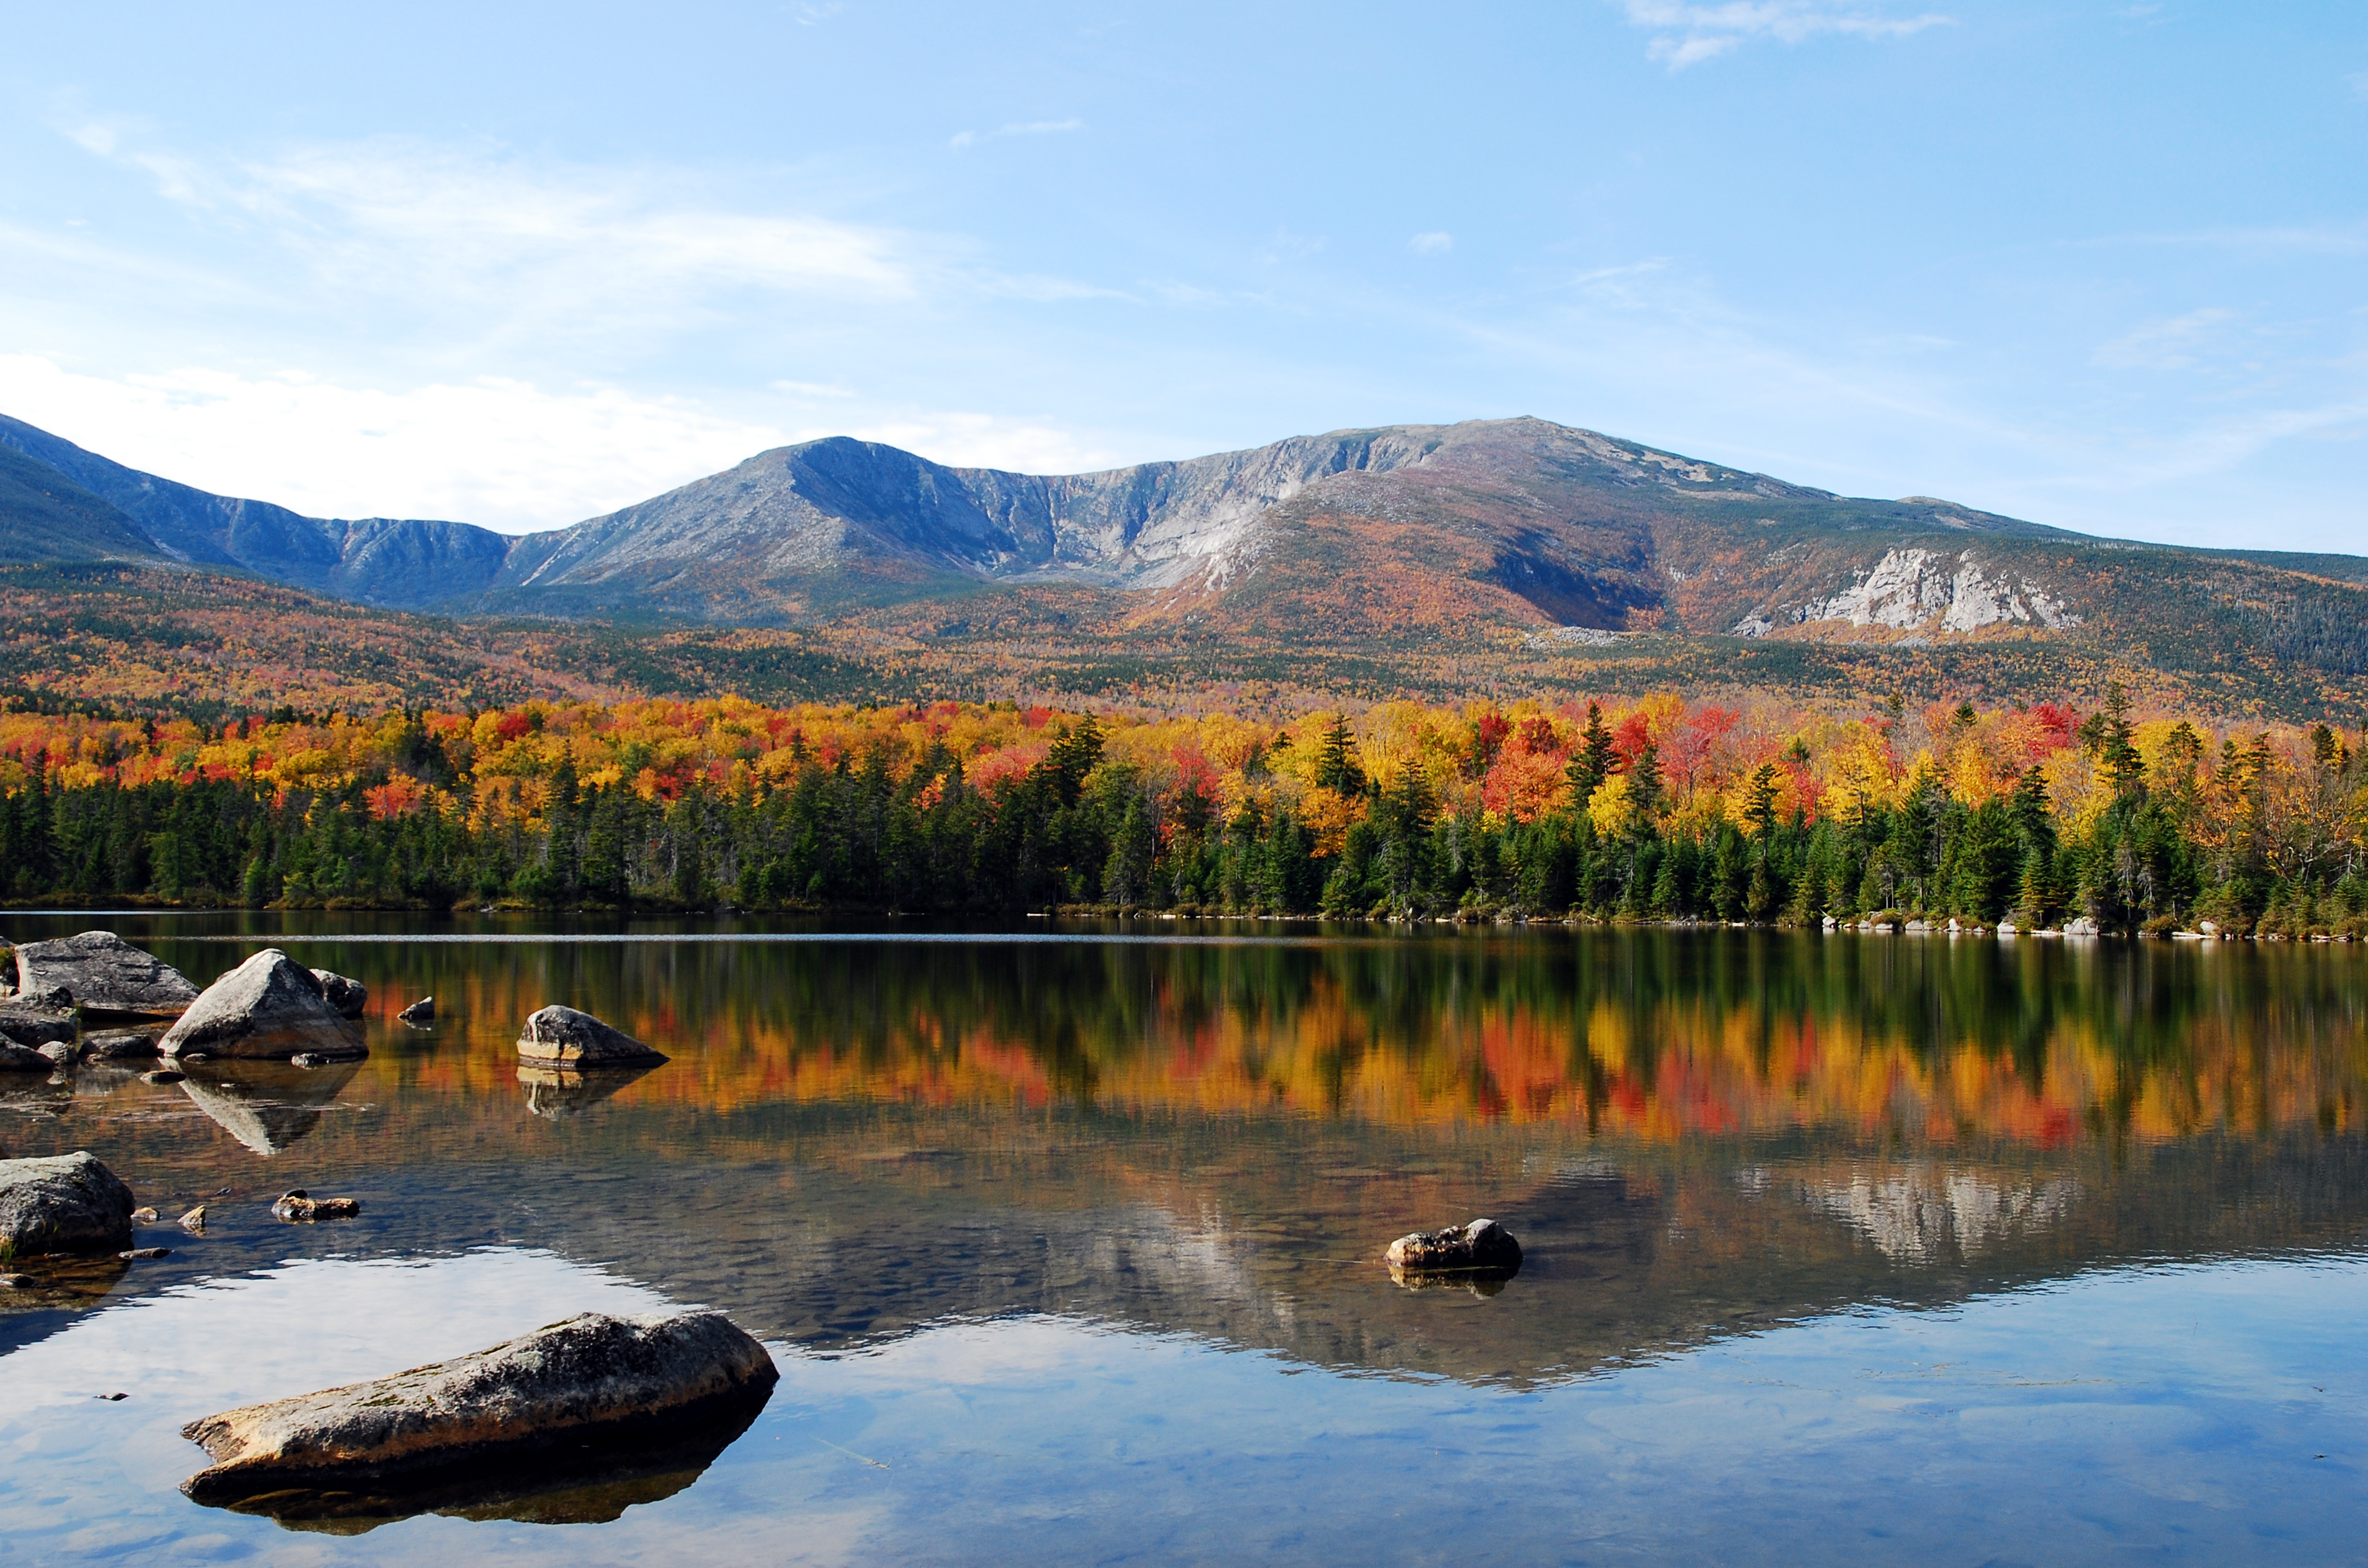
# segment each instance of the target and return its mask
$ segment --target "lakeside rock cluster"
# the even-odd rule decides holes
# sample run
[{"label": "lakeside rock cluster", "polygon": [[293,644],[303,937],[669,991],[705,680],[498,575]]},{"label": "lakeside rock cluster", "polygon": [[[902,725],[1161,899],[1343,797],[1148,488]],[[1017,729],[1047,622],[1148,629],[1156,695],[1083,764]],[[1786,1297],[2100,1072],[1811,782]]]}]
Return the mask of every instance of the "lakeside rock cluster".
[{"label": "lakeside rock cluster", "polygon": [[[215,1462],[183,1486],[198,1501],[257,1509],[289,1520],[393,1517],[450,1502],[475,1515],[516,1506],[523,1517],[612,1517],[622,1502],[583,1502],[588,1483],[618,1483],[630,1498],[662,1496],[691,1481],[760,1411],[779,1376],[764,1346],[716,1312],[679,1312],[632,1319],[590,1313],[447,1363],[215,1415],[185,1428]],[[0,1069],[54,1074],[85,1059],[114,1063],[162,1057],[145,1080],[174,1084],[250,1149],[269,1156],[303,1133],[368,1052],[360,1028],[368,989],[333,971],[306,969],[276,947],[260,949],[201,992],[171,967],[106,932],[0,951]],[[171,1247],[134,1245],[136,1226],[166,1222],[87,1151],[0,1164],[0,1301],[22,1292],[28,1305],[73,1268],[121,1267],[173,1256]],[[518,1041],[521,1079],[538,1115],[564,1115],[598,1101],[667,1060],[662,1052],[586,1013],[554,1005],[528,1018]],[[357,1217],[358,1200],[287,1190],[270,1210],[282,1222],[309,1223]],[[190,1241],[207,1235],[209,1204],[198,1202],[171,1221]],[[400,1016],[416,1028],[433,1022],[434,998],[422,998]],[[133,1024],[84,1034],[85,1019]]]}]

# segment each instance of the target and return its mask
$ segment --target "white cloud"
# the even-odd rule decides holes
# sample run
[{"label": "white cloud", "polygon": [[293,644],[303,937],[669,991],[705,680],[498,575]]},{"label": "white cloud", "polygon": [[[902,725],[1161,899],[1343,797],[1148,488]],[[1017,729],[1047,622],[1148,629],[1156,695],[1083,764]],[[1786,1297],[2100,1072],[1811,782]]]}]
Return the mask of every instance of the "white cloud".
[{"label": "white cloud", "polygon": [[1434,232],[1417,233],[1408,242],[1409,248],[1418,254],[1440,254],[1452,250],[1454,243],[1452,235],[1445,232]]},{"label": "white cloud", "polygon": [[1770,38],[1792,44],[1823,34],[1871,38],[1905,37],[1935,26],[1952,25],[1952,18],[1935,13],[1896,17],[1877,11],[1842,9],[1808,0],[1731,0],[1719,4],[1690,4],[1680,0],[1621,0],[1629,23],[1656,32],[1647,52],[1675,71],[1729,51],[1751,39]]},{"label": "white cloud", "polygon": [[[1066,119],[1007,123],[984,135],[995,138],[1066,133],[1083,130],[1085,123],[1081,119],[1072,118]],[[962,130],[949,139],[949,146],[955,150],[963,150],[982,140],[982,133],[973,130]]]},{"label": "white cloud", "polygon": [[222,494],[268,500],[310,515],[446,517],[515,531],[566,525],[729,466],[787,438],[780,429],[719,415],[696,403],[590,385],[555,392],[494,376],[391,392],[334,384],[296,373],[257,378],[197,368],[113,379],[73,373],[41,358],[0,355],[0,409],[124,464]]},{"label": "white cloud", "polygon": [[2109,368],[2169,370],[2191,369],[2220,348],[2230,336],[2229,324],[2237,320],[2234,311],[2209,306],[2178,316],[2146,322],[2130,332],[2100,346],[2092,357],[2097,364]]},{"label": "white cloud", "polygon": [[815,427],[796,433],[797,441],[841,434],[894,446],[950,466],[994,468],[1026,473],[1059,474],[1094,472],[1119,465],[1123,460],[1108,449],[1085,443],[1073,432],[1044,423],[977,413],[906,411],[890,412],[851,426]]}]

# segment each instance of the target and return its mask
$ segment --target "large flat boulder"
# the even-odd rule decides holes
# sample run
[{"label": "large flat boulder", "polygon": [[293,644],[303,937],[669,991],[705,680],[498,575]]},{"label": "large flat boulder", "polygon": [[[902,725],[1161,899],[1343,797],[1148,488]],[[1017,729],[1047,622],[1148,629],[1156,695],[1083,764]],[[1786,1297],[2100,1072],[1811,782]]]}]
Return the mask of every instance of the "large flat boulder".
[{"label": "large flat boulder", "polygon": [[214,1462],[185,1482],[181,1490],[199,1503],[228,1504],[275,1493],[367,1490],[394,1483],[430,1484],[461,1474],[487,1480],[511,1465],[584,1462],[596,1453],[647,1445],[693,1428],[746,1419],[767,1401],[779,1375],[765,1347],[718,1312],[685,1312],[627,1318],[589,1312],[472,1355],[366,1382],[235,1409],[191,1423],[183,1430]]},{"label": "large flat boulder", "polygon": [[248,959],[199,994],[159,1043],[160,1055],[169,1058],[199,1053],[220,1057],[286,1060],[302,1052],[339,1059],[368,1055],[360,1031],[328,1001],[315,974],[278,949],[265,949]]},{"label": "large flat boulder", "polygon": [[55,1253],[116,1252],[131,1245],[134,1200],[130,1188],[105,1165],[85,1151],[65,1155],[0,1161],[0,1258]]},{"label": "large flat boulder", "polygon": [[198,988],[176,969],[108,931],[87,931],[73,937],[24,944],[16,949],[19,992],[29,998],[51,995],[63,989],[85,1013],[167,1017],[180,1014],[199,996]]},{"label": "large flat boulder", "polygon": [[521,1061],[583,1070],[662,1063],[668,1060],[663,1053],[589,1015],[569,1007],[555,1005],[544,1007],[529,1017],[516,1047]]}]

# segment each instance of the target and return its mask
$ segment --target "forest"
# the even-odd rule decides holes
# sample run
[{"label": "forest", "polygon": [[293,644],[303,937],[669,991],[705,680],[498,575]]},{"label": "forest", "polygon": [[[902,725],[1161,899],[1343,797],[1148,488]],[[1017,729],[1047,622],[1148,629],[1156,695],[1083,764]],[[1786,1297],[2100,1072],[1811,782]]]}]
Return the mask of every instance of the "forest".
[{"label": "forest", "polygon": [[2045,928],[2082,920],[2105,932],[2368,937],[2368,744],[2328,724],[2228,728],[2179,713],[2138,712],[2117,684],[2095,710],[1884,702],[1863,713],[1689,700],[1679,694],[1446,707],[1402,700],[1270,722],[1223,712],[1062,711],[1009,702],[768,707],[739,699],[529,702],[472,711],[261,712],[222,722],[0,710],[0,900],[12,904],[1012,913],[1049,909],[1384,918],[1958,922]]}]

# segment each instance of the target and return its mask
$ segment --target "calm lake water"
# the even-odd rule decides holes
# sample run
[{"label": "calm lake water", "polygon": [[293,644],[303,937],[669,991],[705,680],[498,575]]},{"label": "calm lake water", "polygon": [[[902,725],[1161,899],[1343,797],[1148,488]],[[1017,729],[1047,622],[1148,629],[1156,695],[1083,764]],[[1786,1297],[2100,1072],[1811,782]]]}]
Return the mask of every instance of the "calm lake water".
[{"label": "calm lake water", "polygon": [[[96,1062],[53,1084],[0,1079],[0,1156],[91,1149],[165,1215],[208,1201],[209,1233],[144,1233],[170,1259],[50,1272],[34,1305],[0,1310],[0,1561],[602,1562],[2359,1562],[2368,1518],[2368,954],[2352,948],[1550,930],[1386,936],[1257,924],[890,932],[383,917],[0,915],[0,936],[20,941],[105,925],[208,982],[268,942],[370,986],[369,1061],[315,1071],[209,1063],[165,1087]],[[717,1306],[772,1346],[783,1378],[762,1415],[711,1463],[544,1499],[332,1526],[198,1507],[175,1489],[204,1459],[177,1431],[193,1417],[469,1351],[579,1310]],[[527,1014],[550,1001],[579,1006],[661,1047],[672,1062],[622,1084],[524,1083],[511,1046]],[[1495,1293],[1395,1284],[1380,1257],[1392,1236],[1486,1213],[1514,1230],[1527,1262]],[[267,1212],[288,1187],[360,1199],[359,1221],[297,1228]],[[432,992],[440,1019],[417,1032],[393,1015]]]}]

